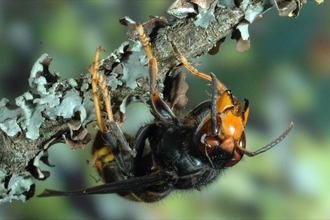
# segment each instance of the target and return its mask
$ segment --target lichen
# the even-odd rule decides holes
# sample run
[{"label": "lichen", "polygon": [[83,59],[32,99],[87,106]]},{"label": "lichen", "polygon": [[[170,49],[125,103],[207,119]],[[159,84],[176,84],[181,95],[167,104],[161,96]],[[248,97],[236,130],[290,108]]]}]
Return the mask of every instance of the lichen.
[{"label": "lichen", "polygon": [[19,200],[25,202],[34,194],[35,186],[34,182],[32,177],[27,175],[21,174],[9,176],[6,176],[6,172],[4,170],[0,169],[0,204],[8,202],[10,202],[13,200]]},{"label": "lichen", "polygon": [[22,114],[22,110],[20,108],[16,108],[12,109],[9,107],[9,100],[5,98],[3,98],[0,102],[0,115],[4,117],[0,117],[0,129],[2,130],[10,136],[14,136],[16,134],[21,130],[18,124],[17,123],[17,119],[18,121],[20,115]]},{"label": "lichen", "polygon": [[270,9],[274,6],[274,0],[255,1],[244,0],[242,6],[243,4],[243,9],[245,12],[245,19],[251,23],[258,17]]},{"label": "lichen", "polygon": [[194,8],[194,7],[191,3],[184,0],[176,0],[169,8],[166,12],[166,13],[171,15],[173,16],[181,19],[186,17],[190,14],[197,14],[197,12]]},{"label": "lichen", "polygon": [[[58,76],[53,76],[49,73],[48,69],[51,59],[47,54],[43,54],[33,66],[30,74],[29,83],[31,90],[18,97],[15,99],[16,107],[9,108],[9,101],[5,99],[1,100],[0,107],[1,116],[0,119],[0,128],[9,136],[13,136],[22,130],[25,131],[26,136],[28,139],[35,140],[40,136],[39,128],[45,121],[45,119],[56,120],[57,117],[61,117],[65,119],[71,118],[78,109],[86,114],[94,110],[92,102],[89,98],[82,100],[89,95],[85,94],[85,97],[81,97],[81,92],[88,93],[89,84],[84,82],[80,92],[77,88],[78,84],[74,79],[62,80],[56,80]],[[89,117],[85,117],[83,123],[86,124],[93,120]],[[51,83],[48,79],[52,79]]]},{"label": "lichen", "polygon": [[215,8],[217,4],[217,1],[215,1],[209,8],[205,9],[199,6],[199,13],[196,17],[196,19],[194,23],[196,26],[200,26],[201,27],[206,28],[211,24],[216,21],[214,14]]},{"label": "lichen", "polygon": [[218,4],[218,7],[225,8],[234,8],[236,6],[234,0],[219,0],[217,4]]},{"label": "lichen", "polygon": [[141,44],[138,42],[136,42],[131,50],[132,52],[129,56],[127,60],[123,60],[122,64],[123,66],[123,74],[122,80],[127,84],[125,85],[129,88],[134,89],[138,86],[137,83],[137,79],[142,77],[145,78],[148,76],[148,67],[147,69],[148,60],[144,51],[142,48]]}]

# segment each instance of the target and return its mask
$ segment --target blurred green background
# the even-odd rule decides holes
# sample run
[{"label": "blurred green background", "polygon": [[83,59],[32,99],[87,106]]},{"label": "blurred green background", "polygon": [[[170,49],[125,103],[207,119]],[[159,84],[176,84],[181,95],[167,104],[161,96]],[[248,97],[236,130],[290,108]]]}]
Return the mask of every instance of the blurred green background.
[{"label": "blurred green background", "polygon": [[[268,143],[280,134],[292,119],[295,123],[295,127],[288,137],[271,151],[253,158],[246,157],[236,166],[226,171],[218,181],[200,192],[193,191],[173,193],[168,199],[155,204],[141,204],[127,201],[116,195],[102,195],[68,198],[33,198],[26,203],[15,201],[0,206],[0,219],[184,219],[226,219],[230,218],[291,219],[330,219],[330,161],[330,116],[330,1],[317,5],[314,1],[310,0],[303,8],[298,18],[279,17],[276,9],[267,12],[260,21],[255,21],[250,27],[251,49],[242,54],[235,51],[235,42],[227,38],[219,54],[212,56],[207,55],[197,60],[203,63],[197,68],[205,72],[214,72],[234,93],[239,99],[248,98],[251,106],[249,121],[246,129],[248,149],[253,151]],[[87,72],[87,68],[92,62],[96,45],[102,45],[109,53],[118,47],[126,38],[126,28],[117,21],[126,15],[139,22],[147,21],[149,15],[162,15],[172,2],[171,0],[53,1],[2,1],[0,3],[0,97],[9,98],[14,104],[14,98],[28,89],[28,79],[33,63],[45,52],[54,58],[50,70],[59,72],[62,78],[76,77]],[[49,180],[37,182],[37,195],[45,188],[66,190],[82,188],[99,184],[90,176],[97,177],[96,171],[85,160],[91,160],[90,146],[84,150],[72,151],[60,144],[50,148],[50,162],[57,166],[53,168],[42,167],[52,172]],[[189,91],[189,108],[208,98],[206,91],[210,90],[206,82],[188,75]]]}]

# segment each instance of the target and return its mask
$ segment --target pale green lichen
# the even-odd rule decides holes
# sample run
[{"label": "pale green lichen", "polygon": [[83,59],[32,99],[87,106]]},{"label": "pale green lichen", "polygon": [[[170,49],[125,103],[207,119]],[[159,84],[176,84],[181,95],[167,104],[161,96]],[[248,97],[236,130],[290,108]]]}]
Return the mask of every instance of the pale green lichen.
[{"label": "pale green lichen", "polygon": [[248,40],[249,38],[249,34],[248,29],[249,23],[245,22],[241,22],[237,27],[238,30],[240,31],[242,39],[244,40]]},{"label": "pale green lichen", "polygon": [[[40,73],[44,73],[44,66],[50,64],[45,64],[45,59],[51,60],[47,54],[43,54],[32,67],[29,83],[31,91],[25,93],[15,99],[16,107],[15,106],[10,109],[6,105],[10,102],[2,99],[0,109],[1,114],[0,121],[0,127],[7,135],[12,136],[23,130],[25,131],[26,137],[32,140],[36,140],[40,135],[39,129],[46,117],[54,121],[59,116],[63,117],[64,119],[72,117],[77,109],[81,111],[88,112],[94,111],[93,102],[89,99],[83,101],[82,93],[81,95],[82,90],[89,94],[89,83],[83,83],[83,89],[78,91],[76,87],[79,85],[75,79],[59,80],[57,82],[49,83],[45,77]],[[82,123],[86,124],[91,121],[85,121]],[[63,98],[61,94],[65,94]],[[84,113],[88,115],[92,114]],[[84,96],[89,96],[85,94]]]},{"label": "pale green lichen", "polygon": [[216,0],[215,2],[211,4],[210,8],[206,9],[204,9],[199,6],[199,12],[194,23],[197,27],[198,26],[205,28],[205,29],[208,28],[209,25],[216,21],[214,14],[215,9],[217,2]]},{"label": "pale green lichen", "polygon": [[5,117],[0,117],[0,129],[2,130],[10,136],[13,136],[21,130],[17,123],[18,120],[20,115],[22,114],[22,110],[19,108],[12,109],[8,107],[9,103],[9,100],[4,98],[0,101],[0,115],[3,116],[7,116]]},{"label": "pale green lichen", "polygon": [[136,42],[133,47],[131,51],[132,52],[129,56],[129,63],[127,59],[122,62],[123,66],[123,75],[122,79],[126,84],[126,86],[132,89],[134,89],[138,86],[136,80],[141,77],[146,78],[148,75],[148,67],[147,69],[148,60],[144,51],[142,48],[141,44],[138,42]]},{"label": "pale green lichen", "polygon": [[273,7],[275,3],[274,4],[274,0],[268,0],[260,1],[255,3],[248,0],[244,0],[243,3],[243,8],[245,11],[245,19],[251,23],[258,17]]},{"label": "pale green lichen", "polygon": [[233,8],[235,7],[235,3],[234,0],[219,0],[217,4],[219,6],[217,7],[226,8]]},{"label": "pale green lichen", "polygon": [[72,78],[71,78],[67,80],[68,84],[73,87],[74,87],[78,86],[77,82],[75,82],[77,81]]},{"label": "pale green lichen", "polygon": [[57,116],[61,116],[64,118],[69,118],[73,116],[74,114],[74,109],[78,106],[80,106],[82,102],[82,98],[79,96],[79,92],[75,90],[71,90],[66,93],[61,102],[55,109],[55,113]]},{"label": "pale green lichen", "polygon": [[[34,88],[35,85],[43,85],[47,83],[46,79],[43,77],[38,80],[38,79],[37,73],[43,71],[43,67],[41,63],[48,57],[50,57],[46,53],[42,55],[41,56],[35,63],[32,68],[30,76],[28,80],[31,88]],[[37,82],[36,80],[37,78]]]},{"label": "pale green lichen", "polygon": [[197,11],[195,10],[193,5],[189,2],[185,2],[181,0],[176,0],[169,8],[166,12],[168,14],[181,19],[186,17],[190,14],[197,14]]},{"label": "pale green lichen", "polygon": [[[1,182],[0,187],[0,204],[8,202],[10,202],[13,200],[20,200],[24,202],[25,202],[33,195],[34,191],[34,182],[32,177],[28,175],[20,174],[16,175],[12,175],[9,180],[6,180],[5,181],[6,176],[6,172],[4,170],[0,169],[0,178]],[[4,184],[8,181],[7,186]]]}]

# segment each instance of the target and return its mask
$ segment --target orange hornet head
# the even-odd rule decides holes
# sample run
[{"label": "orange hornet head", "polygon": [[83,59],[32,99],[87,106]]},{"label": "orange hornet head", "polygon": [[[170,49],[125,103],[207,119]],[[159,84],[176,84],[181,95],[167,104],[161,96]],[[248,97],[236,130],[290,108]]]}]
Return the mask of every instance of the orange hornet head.
[{"label": "orange hornet head", "polygon": [[215,117],[211,111],[203,120],[196,132],[199,137],[199,148],[201,152],[211,159],[212,163],[219,160],[222,161],[221,165],[232,166],[239,162],[243,156],[239,149],[240,147],[245,149],[246,143],[244,129],[246,124],[249,112],[249,105],[247,100],[245,100],[243,109],[242,111],[242,106],[232,94],[231,90],[227,90],[217,99],[216,106],[216,112]]},{"label": "orange hornet head", "polygon": [[217,80],[215,76],[211,74],[213,84],[213,88],[211,103],[211,112],[206,115],[197,128],[195,135],[200,152],[205,155],[213,166],[218,167],[228,167],[233,166],[241,160],[244,154],[251,157],[266,151],[273,147],[278,143],[289,133],[293,126],[292,121],[287,129],[277,138],[267,145],[254,152],[246,151],[246,139],[244,129],[247,122],[249,111],[249,102],[245,99],[243,104],[239,102],[229,89],[224,91],[220,97],[217,96],[217,89],[214,89],[217,84]]}]

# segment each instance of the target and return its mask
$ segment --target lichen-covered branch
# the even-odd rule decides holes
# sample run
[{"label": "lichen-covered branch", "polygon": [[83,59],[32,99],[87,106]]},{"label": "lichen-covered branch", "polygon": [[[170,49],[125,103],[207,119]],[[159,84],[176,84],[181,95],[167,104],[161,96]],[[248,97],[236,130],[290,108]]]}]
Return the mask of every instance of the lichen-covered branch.
[{"label": "lichen-covered branch", "polygon": [[[90,86],[90,73],[86,73],[77,79],[61,79],[58,75],[50,73],[49,68],[52,58],[45,53],[37,61],[32,68],[29,80],[30,90],[15,99],[15,106],[5,98],[0,101],[0,204],[15,199],[25,201],[34,195],[34,178],[43,180],[49,176],[48,171],[41,171],[38,165],[40,160],[48,165],[47,150],[53,143],[64,142],[71,148],[76,149],[83,148],[92,138],[85,126],[95,120],[94,110]],[[164,17],[151,17],[143,26],[150,39],[154,55],[158,59],[159,71],[156,88],[160,91],[165,90],[164,82],[169,77],[175,77],[175,71],[180,64],[175,56],[180,53],[188,59],[195,58],[207,53],[216,53],[225,37],[230,33],[237,42],[236,50],[243,52],[250,48],[248,27],[254,20],[273,7],[277,8],[281,16],[297,16],[305,0],[176,0],[167,11],[171,16],[168,22]],[[128,42],[123,42],[121,46],[107,57],[101,60],[99,70],[105,77],[111,94],[112,104],[115,119],[119,124],[123,122],[125,117],[125,107],[135,101],[148,101],[149,84],[148,79],[148,61],[137,37],[135,29],[135,22],[125,16],[120,22],[128,27],[127,37],[135,43],[130,47]]]}]

